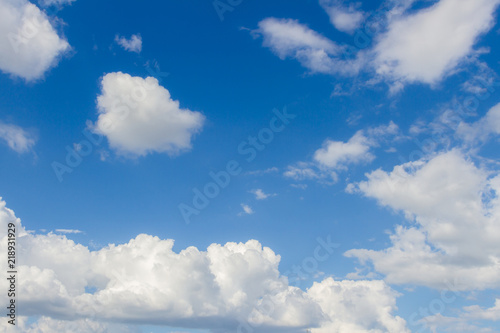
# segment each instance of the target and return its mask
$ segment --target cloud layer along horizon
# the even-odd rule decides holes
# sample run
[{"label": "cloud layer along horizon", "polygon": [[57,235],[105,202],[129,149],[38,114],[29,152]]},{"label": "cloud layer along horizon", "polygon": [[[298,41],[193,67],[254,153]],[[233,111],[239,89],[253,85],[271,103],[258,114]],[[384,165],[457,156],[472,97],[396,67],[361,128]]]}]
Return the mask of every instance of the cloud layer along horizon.
[{"label": "cloud layer along horizon", "polygon": [[[409,332],[403,319],[393,315],[398,294],[382,281],[338,281],[328,277],[305,291],[289,285],[287,278],[280,274],[278,267],[281,257],[254,239],[244,243],[211,244],[205,252],[191,246],[177,253],[172,250],[175,241],[142,234],[124,244],[112,244],[95,252],[61,235],[27,233],[12,210],[6,208],[6,203],[0,200],[0,222],[4,225],[15,223],[18,229],[18,272],[23,278],[18,281],[18,301],[23,310],[20,325],[28,332],[53,332],[55,328],[83,332],[120,332],[133,331],[133,324],[150,324],[209,329],[213,332],[227,333],[250,328],[257,332],[300,332],[309,327],[315,333],[339,332],[348,333],[354,332]],[[6,234],[2,230],[0,249],[6,250]],[[36,323],[29,324],[24,317],[42,316]],[[8,288],[5,278],[0,284],[0,288]],[[0,265],[6,271],[5,262]]]}]

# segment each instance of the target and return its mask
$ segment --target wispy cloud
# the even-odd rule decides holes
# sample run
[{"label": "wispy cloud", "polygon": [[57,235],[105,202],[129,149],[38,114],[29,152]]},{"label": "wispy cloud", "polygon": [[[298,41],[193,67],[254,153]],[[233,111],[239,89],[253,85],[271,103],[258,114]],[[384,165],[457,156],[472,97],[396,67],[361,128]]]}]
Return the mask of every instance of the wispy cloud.
[{"label": "wispy cloud", "polygon": [[243,211],[239,213],[239,217],[240,216],[245,214],[250,215],[254,213],[253,209],[249,206],[250,205],[245,204],[242,203],[241,206],[243,210]]},{"label": "wispy cloud", "polygon": [[11,124],[6,124],[0,121],[0,139],[6,142],[10,148],[18,153],[25,153],[30,151],[35,144],[36,141],[34,136],[25,130],[18,126]]},{"label": "wispy cloud", "polygon": [[264,200],[270,197],[273,197],[278,195],[275,193],[270,194],[266,194],[262,189],[253,189],[255,190],[251,190],[250,193],[254,194],[257,200]]},{"label": "wispy cloud", "polygon": [[74,229],[56,229],[55,231],[59,233],[68,234],[78,234],[83,233],[82,231]]},{"label": "wispy cloud", "polygon": [[134,34],[128,39],[123,36],[116,35],[115,38],[115,42],[127,51],[138,53],[142,52],[142,38],[140,34]]}]

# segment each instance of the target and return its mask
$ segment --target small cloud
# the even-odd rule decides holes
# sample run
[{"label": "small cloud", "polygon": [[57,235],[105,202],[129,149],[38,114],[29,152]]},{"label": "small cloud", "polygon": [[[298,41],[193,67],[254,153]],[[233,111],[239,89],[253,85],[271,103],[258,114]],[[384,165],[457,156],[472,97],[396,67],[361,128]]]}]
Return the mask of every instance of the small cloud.
[{"label": "small cloud", "polygon": [[381,142],[387,142],[389,137],[393,141],[402,139],[399,133],[399,128],[394,122],[390,121],[389,124],[357,131],[347,142],[341,141],[325,140],[321,148],[315,151],[312,162],[299,162],[294,165],[289,165],[283,175],[296,181],[315,180],[321,183],[332,185],[337,182],[339,178],[339,172],[347,170],[350,166],[373,161],[375,158],[371,151],[373,147],[379,147]]},{"label": "small cloud", "polygon": [[55,231],[59,233],[68,234],[78,234],[83,233],[82,231],[74,229],[56,229]]},{"label": "small cloud", "polygon": [[306,184],[290,184],[290,186],[296,188],[304,190],[309,186]]},{"label": "small cloud", "polygon": [[247,175],[262,175],[277,172],[279,172],[279,169],[276,167],[272,167],[264,170],[259,170],[251,171],[244,173]]},{"label": "small cloud", "polygon": [[109,152],[106,150],[100,150],[99,153],[100,160],[104,162],[105,161],[109,158]]},{"label": "small cloud", "polygon": [[241,206],[243,210],[243,212],[241,212],[237,215],[240,216],[241,216],[245,214],[250,215],[254,213],[253,209],[249,206],[245,204],[241,204]]},{"label": "small cloud", "polygon": [[330,17],[330,20],[337,30],[351,34],[357,29],[359,28],[364,18],[363,12],[357,10],[355,6],[352,4],[348,7],[343,4],[342,1],[334,0],[324,0],[319,1],[327,13]]},{"label": "small cloud", "polygon": [[254,189],[256,190],[251,190],[250,193],[253,193],[256,197],[257,200],[264,200],[270,197],[273,197],[278,195],[275,193],[271,194],[267,194],[261,189]]},{"label": "small cloud", "polygon": [[332,97],[335,96],[335,97],[342,96],[347,96],[352,95],[352,90],[350,91],[345,90],[341,83],[337,83],[334,88],[334,90],[331,95]]},{"label": "small cloud", "polygon": [[25,130],[18,126],[10,124],[6,124],[0,121],[0,140],[4,140],[10,148],[18,153],[25,153],[31,150],[35,142],[34,136],[29,133]]},{"label": "small cloud", "polygon": [[317,179],[324,178],[320,175],[314,170],[310,167],[310,163],[300,162],[299,161],[296,165],[288,166],[287,171],[284,172],[283,175],[288,178],[291,178],[298,181],[304,180]]},{"label": "small cloud", "polygon": [[376,274],[373,272],[369,272],[365,274],[363,273],[365,269],[355,268],[355,272],[348,273],[345,278],[351,280],[361,280],[372,279],[376,278]]},{"label": "small cloud", "polygon": [[119,45],[121,46],[127,51],[139,53],[142,51],[142,38],[140,34],[134,34],[129,38],[131,39],[126,39],[125,37],[117,35],[115,37],[115,42]]}]

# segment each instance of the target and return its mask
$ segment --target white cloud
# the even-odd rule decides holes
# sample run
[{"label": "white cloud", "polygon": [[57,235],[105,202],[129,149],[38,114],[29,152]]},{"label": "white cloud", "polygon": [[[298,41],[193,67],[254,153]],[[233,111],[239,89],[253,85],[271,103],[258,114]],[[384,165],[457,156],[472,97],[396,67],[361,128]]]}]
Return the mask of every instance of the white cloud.
[{"label": "white cloud", "polygon": [[[52,333],[56,332],[75,333],[140,333],[140,331],[124,325],[99,322],[88,319],[84,319],[69,321],[53,319],[49,317],[42,317],[31,323],[29,322],[27,317],[20,316],[16,318],[17,320],[17,332],[30,333]],[[12,325],[7,323],[7,319],[0,322],[0,329],[5,329],[5,332],[10,332]]]},{"label": "white cloud", "polygon": [[383,125],[365,130],[359,130],[346,142],[341,141],[325,140],[322,147],[315,152],[313,158],[313,162],[300,162],[295,165],[290,165],[283,176],[297,180],[314,180],[338,182],[338,171],[347,169],[349,165],[358,164],[365,162],[370,162],[376,157],[369,151],[374,147],[378,146],[380,142],[389,136],[397,136],[399,131],[399,127],[391,121],[388,125]]},{"label": "white cloud", "polygon": [[65,5],[69,5],[76,1],[77,0],[41,0],[39,3],[43,6],[48,7],[46,6],[59,5],[57,6]]},{"label": "white cloud", "polygon": [[20,127],[10,124],[6,124],[0,121],[0,140],[4,140],[10,148],[19,153],[23,153],[27,152],[31,150],[35,143],[35,139],[33,135],[29,133]]},{"label": "white cloud", "polygon": [[[488,49],[473,49],[480,37],[494,27],[494,14],[500,0],[441,0],[419,10],[408,12],[415,0],[404,1],[386,1],[387,6],[378,10],[386,15],[375,15],[367,26],[373,31],[374,36],[362,33],[354,39],[354,46],[338,44],[295,20],[270,18],[262,20],[254,34],[263,36],[263,46],[268,47],[282,59],[294,58],[313,73],[354,76],[362,70],[375,75],[367,85],[384,81],[390,85],[390,95],[401,91],[407,83],[422,83],[435,85],[461,68],[474,63],[478,63],[477,57]],[[338,30],[351,33],[359,27],[364,18],[364,14],[356,9],[356,5],[345,5],[342,0],[320,0],[332,23]],[[333,94],[342,94],[341,90],[337,87]],[[369,44],[364,47],[358,45],[363,45],[365,41]],[[368,47],[372,40],[374,46]]]},{"label": "white cloud", "polygon": [[274,194],[267,194],[261,189],[256,189],[249,192],[252,193],[256,196],[257,201],[258,200],[264,200],[270,197],[273,197],[277,195],[278,194],[272,193]]},{"label": "white cloud", "polygon": [[252,33],[263,36],[263,46],[268,47],[281,59],[294,58],[307,68],[312,72],[331,74],[336,73],[352,73],[357,72],[359,66],[357,62],[350,62],[341,60],[338,58],[344,50],[334,42],[307,27],[296,20],[286,19],[267,18],[258,23],[259,29]]},{"label": "white cloud", "polygon": [[2,46],[0,49],[0,70],[5,73],[25,79],[27,81],[33,81],[42,78],[44,74],[52,67],[56,65],[60,56],[70,49],[68,42],[59,36],[47,17],[37,6],[25,0],[18,0],[14,1],[6,0],[0,0],[0,43]]},{"label": "white cloud", "polygon": [[478,323],[478,321],[500,321],[500,299],[496,299],[495,303],[492,307],[484,309],[476,305],[468,306],[464,307],[457,317],[447,317],[440,314],[425,317],[420,320],[420,322],[428,327],[433,332],[441,331],[454,332],[468,332],[473,333],[490,332],[494,332],[491,328],[483,327],[479,327],[470,323]]},{"label": "white cloud", "polygon": [[382,281],[352,281],[348,280],[340,281],[336,281],[331,278],[327,278],[322,283],[314,283],[312,287],[308,290],[308,295],[312,297],[315,301],[319,303],[324,313],[328,316],[329,322],[320,328],[311,330],[311,333],[329,333],[333,332],[346,333],[355,333],[368,332],[366,327],[370,327],[369,333],[395,332],[393,333],[409,333],[405,322],[402,318],[392,316],[392,312],[396,310],[396,297],[399,295],[389,287]]},{"label": "white cloud", "polygon": [[483,141],[487,140],[489,136],[494,135],[500,134],[500,103],[493,107],[488,111],[486,115],[476,122],[472,124],[468,124],[464,122],[461,122],[458,127],[456,132],[457,136],[461,137],[468,143],[474,143],[477,141]]},{"label": "white cloud", "polygon": [[361,131],[359,131],[351,138],[346,142],[326,140],[323,144],[323,147],[315,152],[314,159],[321,166],[334,169],[342,169],[345,165],[363,162],[368,162],[374,159],[374,157],[369,151],[372,144],[369,139],[365,137]]},{"label": "white cloud", "polygon": [[[95,252],[60,235],[51,234],[43,235],[26,233],[12,210],[5,207],[5,202],[0,199],[0,224],[17,223],[18,272],[21,277],[17,285],[18,295],[17,300],[22,306],[24,317],[43,316],[34,324],[28,324],[22,316],[22,327],[28,327],[27,332],[107,332],[125,332],[125,329],[113,331],[109,325],[122,324],[150,324],[190,328],[208,329],[220,333],[235,332],[240,325],[254,329],[255,333],[285,332],[298,333],[307,328],[317,328],[313,332],[329,332],[352,333],[351,328],[357,328],[356,332],[406,332],[404,321],[393,315],[397,294],[381,281],[335,281],[330,278],[315,284],[307,292],[288,285],[288,279],[280,274],[278,268],[281,257],[254,240],[243,243],[212,244],[204,251],[189,247],[179,252],[173,252],[174,241],[141,234],[125,244],[110,245]],[[0,251],[6,252],[6,228],[0,231]],[[7,279],[1,279],[0,288],[7,291]],[[6,262],[1,261],[0,268],[6,272]],[[85,292],[87,288],[96,289],[93,293]],[[5,303],[7,294],[3,294],[0,298]]]},{"label": "white cloud", "polygon": [[341,1],[335,0],[320,0],[320,3],[323,7],[329,16],[331,22],[337,30],[348,33],[352,33],[359,28],[364,18],[364,14],[356,9],[353,4],[346,6]]},{"label": "white cloud", "polygon": [[134,34],[129,38],[131,39],[126,39],[125,37],[117,35],[115,37],[115,42],[125,49],[127,51],[138,53],[140,53],[142,49],[142,38],[140,34]]},{"label": "white cloud", "polygon": [[56,229],[55,231],[59,233],[68,234],[78,234],[82,233],[82,231],[73,229]]},{"label": "white cloud", "polygon": [[254,213],[253,209],[248,205],[246,204],[241,204],[241,208],[242,206],[243,212],[239,214],[241,215],[244,214],[250,215]]},{"label": "white cloud", "polygon": [[479,0],[475,1],[463,0],[442,0],[428,8],[423,9],[414,14],[400,16],[392,19],[386,33],[379,37],[379,41],[374,49],[376,56],[374,64],[378,73],[389,77],[394,80],[401,80],[405,82],[421,82],[431,84],[435,84],[451,73],[466,57],[474,52],[473,47],[480,35],[490,30],[494,21],[494,12],[500,0]]},{"label": "white cloud", "polygon": [[436,288],[447,288],[447,284],[459,277],[456,288],[462,290],[496,288],[500,287],[500,246],[498,242],[500,235],[500,175],[495,171],[478,168],[457,149],[434,156],[428,160],[422,160],[398,166],[391,172],[376,170],[367,175],[368,180],[359,183],[355,186],[359,192],[394,210],[403,212],[407,218],[416,224],[409,227],[398,226],[391,238],[392,246],[384,250],[378,251],[358,249],[347,251],[346,256],[358,258],[362,263],[371,262],[376,270],[386,276],[386,282],[399,284],[408,283],[423,285]]},{"label": "white cloud", "polygon": [[99,115],[93,131],[107,137],[111,148],[119,154],[131,156],[143,156],[154,152],[174,155],[190,149],[193,136],[200,131],[203,125],[205,118],[201,113],[179,108],[179,102],[172,99],[168,90],[158,84],[158,80],[152,77],[145,78],[133,77],[127,74],[119,72],[106,74],[101,82],[101,94],[97,99]]},{"label": "white cloud", "polygon": [[472,306],[468,306],[463,309],[467,312],[463,316],[470,319],[483,320],[500,321],[500,299],[496,298],[494,306],[486,309],[482,309],[482,308],[476,305]]},{"label": "white cloud", "polygon": [[276,167],[272,167],[267,169],[261,170],[259,170],[249,171],[244,174],[248,175],[259,176],[271,173],[278,172],[279,172],[279,169]]},{"label": "white cloud", "polygon": [[451,317],[447,317],[440,314],[435,315],[422,318],[419,322],[420,324],[419,326],[423,328],[427,328],[427,331],[432,332],[451,332],[474,333],[491,333],[496,332],[490,328],[484,327],[480,327],[475,324],[468,321],[464,318]]}]

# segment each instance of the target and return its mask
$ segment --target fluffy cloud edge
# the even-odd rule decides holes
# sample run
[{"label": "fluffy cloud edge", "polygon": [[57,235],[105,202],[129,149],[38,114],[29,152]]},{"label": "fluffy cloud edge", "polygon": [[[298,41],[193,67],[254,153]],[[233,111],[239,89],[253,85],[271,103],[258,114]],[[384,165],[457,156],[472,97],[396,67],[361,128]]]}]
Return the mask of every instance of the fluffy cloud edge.
[{"label": "fluffy cloud edge", "polygon": [[36,142],[36,137],[31,133],[20,127],[16,125],[11,124],[7,124],[1,121],[0,122],[0,139],[6,142],[9,148],[16,152],[20,154],[25,153],[31,151]]},{"label": "fluffy cloud edge", "polygon": [[20,77],[29,82],[40,80],[52,68],[56,66],[60,58],[71,49],[69,43],[63,38],[59,36],[46,14],[35,5],[24,0],[14,2],[6,1],[0,1],[0,19],[0,40],[5,47],[0,48],[0,70],[15,77]]},{"label": "fluffy cloud edge", "polygon": [[158,80],[152,77],[142,78],[119,72],[112,72],[102,77],[101,84],[101,92],[97,99],[98,119],[91,129],[95,133],[106,137],[111,147],[117,154],[133,158],[147,155],[151,153],[166,153],[171,156],[176,156],[191,149],[193,137],[201,131],[205,121],[205,116],[199,112],[181,108],[179,101],[173,100],[168,90],[159,84]]},{"label": "fluffy cloud edge", "polygon": [[[64,235],[27,233],[12,210],[6,208],[6,203],[0,198],[0,220],[4,223],[16,223],[18,230],[18,271],[23,277],[17,286],[19,303],[25,316],[43,316],[37,323],[28,325],[23,317],[20,322],[28,332],[48,332],[55,327],[80,329],[80,331],[114,332],[108,325],[151,324],[210,329],[216,332],[232,333],[236,329],[252,328],[256,332],[301,332],[308,327],[315,333],[330,333],[332,329],[347,333],[353,328],[360,332],[407,332],[405,321],[394,314],[398,294],[382,281],[335,281],[332,277],[317,283],[306,291],[290,286],[287,279],[277,270],[281,257],[254,240],[243,243],[212,244],[204,251],[189,247],[177,253],[172,250],[174,240],[162,240],[156,237],[141,234],[126,244],[110,245],[95,252],[69,239]],[[367,314],[360,310],[368,305],[372,310]],[[1,242],[0,249],[4,252],[6,242]],[[0,288],[6,287],[6,281],[1,281]],[[96,289],[91,293],[87,292],[87,288]],[[0,237],[5,240],[5,231]]]}]

